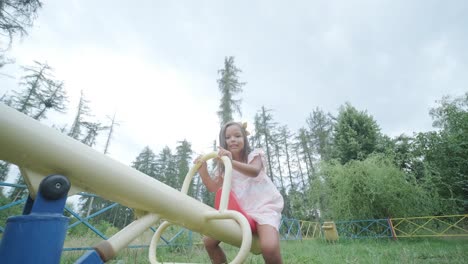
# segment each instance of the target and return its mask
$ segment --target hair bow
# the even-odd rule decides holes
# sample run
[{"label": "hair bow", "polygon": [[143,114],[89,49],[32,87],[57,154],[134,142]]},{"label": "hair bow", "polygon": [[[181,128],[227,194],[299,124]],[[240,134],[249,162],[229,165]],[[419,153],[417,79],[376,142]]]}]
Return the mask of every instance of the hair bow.
[{"label": "hair bow", "polygon": [[241,126],[244,131],[247,137],[248,136],[250,135],[250,133],[251,132],[247,131],[246,127],[247,129],[247,122],[243,122],[241,125]]}]

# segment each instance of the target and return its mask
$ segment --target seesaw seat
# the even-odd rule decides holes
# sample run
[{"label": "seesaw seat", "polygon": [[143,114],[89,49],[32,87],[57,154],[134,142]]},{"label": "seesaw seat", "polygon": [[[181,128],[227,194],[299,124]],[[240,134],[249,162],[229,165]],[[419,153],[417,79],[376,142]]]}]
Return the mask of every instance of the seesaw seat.
[{"label": "seesaw seat", "polygon": [[[239,204],[237,199],[234,193],[231,191],[229,194],[229,199],[227,209],[230,210],[234,210],[242,214],[248,221],[251,229],[254,234],[257,232],[257,224],[254,219],[249,216],[241,207]],[[214,209],[220,210],[219,209],[222,191],[222,188],[219,188],[217,192],[216,192]]]}]

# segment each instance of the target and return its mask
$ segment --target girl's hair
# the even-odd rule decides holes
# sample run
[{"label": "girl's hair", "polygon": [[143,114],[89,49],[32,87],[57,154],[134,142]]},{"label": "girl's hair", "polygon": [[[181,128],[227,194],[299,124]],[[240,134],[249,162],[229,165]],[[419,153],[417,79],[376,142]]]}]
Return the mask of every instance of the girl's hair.
[{"label": "girl's hair", "polygon": [[[227,128],[234,125],[239,127],[241,131],[243,137],[244,143],[244,147],[242,151],[241,152],[241,156],[242,162],[248,163],[248,155],[250,154],[251,150],[247,136],[247,134],[246,130],[241,123],[232,121],[231,121],[229,122],[228,122],[222,126],[219,135],[219,143],[222,148],[227,149],[228,149],[227,143],[226,140],[226,136],[225,138]],[[218,164],[218,171],[221,175],[224,171],[224,166],[221,161]]]}]

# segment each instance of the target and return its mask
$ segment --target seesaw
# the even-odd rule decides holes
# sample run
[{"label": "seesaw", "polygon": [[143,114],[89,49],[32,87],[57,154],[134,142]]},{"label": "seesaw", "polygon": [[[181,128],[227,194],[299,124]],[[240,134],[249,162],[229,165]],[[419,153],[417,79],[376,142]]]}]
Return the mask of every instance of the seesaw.
[{"label": "seesaw", "polygon": [[[137,237],[161,219],[166,220],[157,231],[151,242],[149,251],[151,263],[157,263],[155,251],[157,240],[168,225],[175,224],[241,248],[232,263],[242,263],[249,252],[260,254],[258,239],[252,236],[249,225],[245,217],[238,212],[227,210],[228,198],[230,187],[230,170],[232,166],[227,156],[222,158],[226,168],[220,207],[219,211],[191,197],[186,195],[192,178],[198,168],[199,164],[191,168],[183,184],[182,191],[178,191],[134,169],[114,160],[71,138],[5,105],[0,103],[0,159],[18,165],[29,190],[30,200],[25,207],[24,215],[19,217],[29,223],[31,218],[43,218],[50,214],[52,221],[60,218],[57,214],[62,214],[66,197],[81,192],[90,192],[134,209],[140,216],[133,222],[107,240],[102,241],[80,258],[79,263],[103,263],[113,258],[121,249],[125,248]],[[41,252],[41,247],[46,247],[39,241],[44,235],[49,242],[54,239],[38,231],[33,224],[31,231],[36,237],[29,238],[27,232],[21,242],[17,241],[21,235],[13,234],[7,237],[7,227],[11,226],[10,230],[15,231],[19,230],[18,223],[12,221],[8,222],[0,246],[0,258],[3,263],[41,263],[59,263],[64,237],[56,239],[61,248],[52,252]],[[210,153],[202,158],[206,160],[215,157],[217,153]],[[55,193],[55,200],[50,197],[50,192]]]}]

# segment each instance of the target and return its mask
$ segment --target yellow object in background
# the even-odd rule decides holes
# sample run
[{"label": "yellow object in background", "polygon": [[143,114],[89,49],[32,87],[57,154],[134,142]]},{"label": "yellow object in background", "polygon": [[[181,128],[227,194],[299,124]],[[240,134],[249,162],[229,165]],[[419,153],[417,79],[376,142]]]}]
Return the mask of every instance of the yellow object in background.
[{"label": "yellow object in background", "polygon": [[333,222],[324,222],[322,228],[324,232],[324,236],[326,241],[329,242],[335,242],[339,239],[338,234],[335,223]]}]

